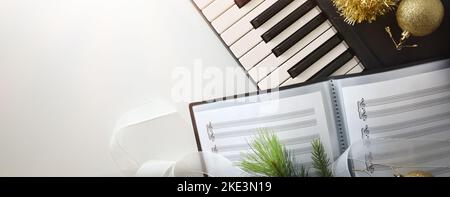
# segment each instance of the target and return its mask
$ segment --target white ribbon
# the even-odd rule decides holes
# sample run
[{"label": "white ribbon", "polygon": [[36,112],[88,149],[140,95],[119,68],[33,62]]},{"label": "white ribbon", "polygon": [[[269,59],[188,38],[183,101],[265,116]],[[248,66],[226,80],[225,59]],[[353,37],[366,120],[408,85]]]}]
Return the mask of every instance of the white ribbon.
[{"label": "white ribbon", "polygon": [[144,164],[142,168],[140,168],[136,175],[137,176],[164,177],[201,177],[206,175],[212,177],[236,177],[249,176],[239,168],[234,166],[232,162],[219,154],[207,152],[195,152],[185,156],[177,162],[159,161],[150,161]]},{"label": "white ribbon", "polygon": [[[152,137],[158,138],[161,132],[166,136],[177,135],[174,131],[153,131],[152,125],[152,121],[157,120],[159,118],[178,115],[176,109],[168,103],[162,100],[154,100],[154,101],[127,113],[119,120],[113,132],[110,144],[112,158],[123,173],[127,176],[151,176],[155,177],[166,176],[203,176],[205,175],[218,177],[233,176],[245,176],[246,174],[238,168],[233,166],[232,162],[220,155],[214,153],[204,152],[196,152],[185,155],[180,159],[172,161],[154,160],[143,161],[142,158],[134,158],[132,152],[126,148],[122,142],[123,135],[127,132],[136,132],[138,127],[140,131],[151,132]],[[183,146],[183,144],[173,140],[171,146]],[[171,150],[161,148],[160,153],[169,154]],[[177,149],[182,149],[185,147],[177,147]],[[172,124],[180,124],[178,121]],[[156,149],[161,147],[152,147]],[[141,147],[144,149],[149,147]]]}]

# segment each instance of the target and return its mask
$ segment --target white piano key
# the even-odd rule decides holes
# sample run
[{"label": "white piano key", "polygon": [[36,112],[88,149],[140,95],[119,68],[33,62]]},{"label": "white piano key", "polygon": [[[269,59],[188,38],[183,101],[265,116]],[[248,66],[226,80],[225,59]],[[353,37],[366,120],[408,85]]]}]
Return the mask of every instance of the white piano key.
[{"label": "white piano key", "polygon": [[263,2],[265,0],[253,0],[248,3],[248,4],[241,8],[240,8],[236,5],[234,5],[224,13],[217,18],[212,22],[212,25],[217,32],[217,33],[221,34],[227,29],[252,10],[257,6]]},{"label": "white piano key", "polygon": [[287,51],[277,58],[273,53],[271,54],[251,69],[249,71],[250,76],[257,82],[262,80],[278,67],[301,50],[331,27],[331,23],[325,22],[322,24],[307,35]]},{"label": "white piano key", "polygon": [[211,22],[222,14],[232,6],[235,4],[234,1],[235,0],[216,0],[210,4],[204,9],[202,11],[207,20]]},{"label": "white piano key", "polygon": [[200,10],[202,10],[208,6],[208,5],[214,1],[215,0],[194,0],[194,2]]},{"label": "white piano key", "polygon": [[270,81],[272,77],[282,82],[283,82],[291,78],[290,73],[289,75],[288,70],[303,59],[312,52],[323,44],[337,33],[337,30],[333,27],[331,27],[325,32],[312,42],[309,44],[298,53],[291,58],[280,66],[275,70],[265,79],[263,79],[261,84],[270,84],[273,86],[271,87],[264,87],[268,89],[269,89],[277,87],[277,86],[281,84],[276,85],[273,83],[269,83],[263,81],[267,80]]},{"label": "white piano key", "polygon": [[334,72],[331,76],[337,76],[344,75],[356,66],[359,62],[359,60],[355,57],[349,61],[340,68]]},{"label": "white piano key", "polygon": [[258,6],[226,30],[221,34],[221,36],[224,42],[229,46],[230,46],[234,43],[251,30],[253,29],[253,27],[250,22],[251,21],[277,1],[278,0],[266,0]]},{"label": "white piano key", "polygon": [[344,42],[342,42],[334,48],[321,58],[313,64],[298,76],[295,78],[290,78],[280,86],[285,86],[299,83],[303,83],[309,79],[335,59],[349,48],[347,44]]},{"label": "white piano key", "polygon": [[250,51],[240,58],[239,60],[241,64],[245,69],[246,70],[248,70],[253,67],[253,65],[257,63],[262,59],[261,56],[266,56],[271,52],[268,52],[267,45],[265,42],[259,42],[259,44]]},{"label": "white piano key", "polygon": [[[284,18],[291,13],[297,8],[301,6],[304,2],[304,0],[295,0],[278,13],[275,15],[261,26],[254,30],[250,32],[255,34],[258,35],[257,38],[251,39],[245,38],[248,36],[246,35],[240,39],[230,47],[235,55],[238,59],[242,57],[242,55],[243,55],[249,51],[259,43],[258,41],[256,44],[254,39],[259,39],[257,40],[262,41],[262,39],[261,35],[268,31],[268,30],[279,22]],[[247,42],[250,40],[252,42]],[[250,36],[254,36],[253,34]]]},{"label": "white piano key", "polygon": [[252,30],[238,41],[231,46],[230,49],[235,56],[235,57],[239,59],[241,57],[247,52],[249,51],[251,47],[256,46],[260,41],[261,43],[261,38],[256,30]]},{"label": "white piano key", "polygon": [[364,69],[364,68],[360,62],[359,64],[352,69],[347,73],[345,74],[353,74],[360,73],[365,70]]},{"label": "white piano key", "polygon": [[[272,75],[274,76],[267,77],[263,80],[257,83],[257,86],[262,90],[273,89],[278,87],[287,79],[281,79],[280,80],[279,75]],[[261,69],[259,70],[269,69],[271,68],[263,68],[265,69]]]},{"label": "white piano key", "polygon": [[245,69],[248,70],[254,66],[261,61],[270,54],[272,53],[272,49],[285,40],[306,24],[316,16],[321,13],[321,10],[317,7],[307,13],[287,28],[271,41],[267,43],[261,42],[254,48],[247,53],[242,57],[239,60]]}]

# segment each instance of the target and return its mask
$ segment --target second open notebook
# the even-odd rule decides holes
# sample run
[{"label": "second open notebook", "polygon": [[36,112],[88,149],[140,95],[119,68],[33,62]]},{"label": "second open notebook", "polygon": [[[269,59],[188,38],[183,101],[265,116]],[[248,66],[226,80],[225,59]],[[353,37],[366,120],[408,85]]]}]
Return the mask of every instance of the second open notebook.
[{"label": "second open notebook", "polygon": [[398,138],[405,139],[426,138],[444,140],[450,140],[450,59],[374,74],[331,80],[314,84],[287,88],[279,91],[245,96],[236,98],[191,104],[190,108],[197,141],[198,149],[202,151],[210,151],[218,153],[233,161],[240,161],[242,153],[250,151],[249,143],[256,134],[262,129],[266,129],[276,134],[288,149],[292,151],[299,163],[307,166],[311,166],[311,144],[312,140],[319,138],[332,159],[336,159],[351,143],[361,139],[374,138]]}]

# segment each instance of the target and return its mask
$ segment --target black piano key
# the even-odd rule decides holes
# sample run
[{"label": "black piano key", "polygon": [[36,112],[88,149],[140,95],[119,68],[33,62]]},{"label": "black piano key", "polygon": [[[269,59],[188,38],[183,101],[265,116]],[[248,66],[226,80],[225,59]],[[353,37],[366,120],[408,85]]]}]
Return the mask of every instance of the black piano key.
[{"label": "black piano key", "polygon": [[292,2],[294,1],[292,0],[279,0],[276,2],[266,10],[259,15],[254,19],[251,22],[252,25],[255,29],[261,26],[262,25],[279,12]]},{"label": "black piano key", "polygon": [[235,4],[239,7],[237,8],[242,8],[244,6],[251,1],[249,0],[234,0]]},{"label": "black piano key", "polygon": [[338,57],[335,59],[330,63],[323,69],[314,75],[310,80],[322,79],[327,77],[331,75],[335,72],[340,68],[354,57],[354,54],[352,50],[350,49],[348,49]]},{"label": "black piano key", "polygon": [[325,15],[321,13],[314,18],[305,25],[290,36],[285,40],[275,47],[272,51],[276,57],[278,57],[288,50],[307,35],[327,20],[326,16]]},{"label": "black piano key", "polygon": [[302,60],[291,68],[288,71],[292,78],[294,78],[301,74],[303,72],[313,64],[325,55],[340,43],[342,42],[342,39],[337,35],[335,35],[318,48],[308,55]]},{"label": "black piano key", "polygon": [[299,19],[316,6],[316,5],[315,1],[311,0],[309,0],[306,2],[301,6],[295,10],[266,32],[262,35],[262,38],[266,43],[270,41],[295,22]]}]

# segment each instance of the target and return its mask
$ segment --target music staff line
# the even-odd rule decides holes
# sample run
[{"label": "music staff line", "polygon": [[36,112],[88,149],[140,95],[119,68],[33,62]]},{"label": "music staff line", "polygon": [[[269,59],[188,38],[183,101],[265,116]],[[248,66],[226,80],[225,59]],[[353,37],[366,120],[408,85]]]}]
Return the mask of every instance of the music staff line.
[{"label": "music staff line", "polygon": [[447,97],[440,98],[436,98],[428,100],[418,102],[399,106],[390,108],[375,110],[368,110],[371,108],[367,107],[366,108],[366,115],[371,118],[378,118],[386,116],[398,114],[413,111],[427,108],[441,105],[450,104],[450,96],[445,96]]},{"label": "music staff line", "polygon": [[418,129],[411,131],[406,132],[408,133],[402,133],[394,135],[390,135],[390,138],[394,138],[411,139],[422,137],[429,135],[450,131],[450,123],[448,124],[440,125],[429,127],[422,129]]},{"label": "music staff line", "polygon": [[[291,154],[297,158],[302,157],[300,156],[311,154],[312,150],[312,146],[308,146],[299,148],[292,148],[288,146],[287,145],[287,149],[291,152]],[[224,155],[224,157],[225,157],[231,161],[239,161],[241,158],[243,154],[251,152],[249,148],[248,150],[242,151],[238,153],[233,153]],[[303,164],[305,164],[304,162]],[[309,163],[309,160],[308,161]],[[301,164],[301,161],[300,162]]]},{"label": "music staff line", "polygon": [[211,123],[211,127],[215,130],[233,127],[243,126],[248,125],[265,123],[291,119],[304,117],[311,116],[315,114],[315,112],[314,108],[309,108],[309,109],[294,111],[286,113],[274,114],[272,115],[253,118],[242,119],[230,121],[219,122]]},{"label": "music staff line", "polygon": [[[409,163],[413,163],[417,166],[417,163],[422,163],[424,166],[426,162],[427,163],[435,162],[437,161],[447,159],[444,161],[447,161],[450,157],[450,150],[448,149],[444,151],[438,151],[434,150],[432,151],[428,154],[424,154],[420,156],[410,157],[411,156],[393,158],[384,160],[377,160],[377,163],[384,163],[389,164],[393,166],[397,166],[394,164],[402,164],[404,165]],[[450,166],[444,166],[446,167],[450,167]],[[431,164],[427,164],[430,165],[431,167]]]},{"label": "music staff line", "polygon": [[446,113],[442,113],[430,116],[419,118],[409,120],[401,122],[390,124],[370,127],[370,133],[373,134],[377,134],[391,132],[409,128],[412,128],[436,122],[450,119],[450,112],[444,112]]},{"label": "music staff line", "polygon": [[[279,133],[287,131],[295,130],[305,128],[313,127],[317,125],[318,124],[317,120],[313,119],[302,121],[286,124],[273,126],[265,127],[264,128],[271,131],[275,133]],[[261,127],[252,127],[252,128],[233,130],[224,131],[218,132],[219,131],[214,131],[215,139],[221,139],[235,137],[242,137],[251,135],[256,133]]]},{"label": "music staff line", "polygon": [[400,102],[404,101],[409,100],[430,96],[447,92],[450,92],[450,84],[445,85],[427,89],[414,91],[402,94],[395,95],[386,97],[383,97],[371,99],[365,99],[365,103],[366,107],[371,107]]},{"label": "music staff line", "polygon": [[[310,143],[312,140],[320,138],[320,134],[313,134],[311,135],[305,136],[287,139],[280,139],[281,143],[282,143],[287,146],[300,145],[308,143]],[[220,153],[227,152],[236,151],[247,150],[249,149],[248,142],[244,143],[242,143],[227,145],[215,145],[214,149],[218,152],[222,152]]]},{"label": "music staff line", "polygon": [[[446,141],[442,141],[444,142],[437,142],[415,147],[414,149],[408,148],[399,148],[395,150],[387,152],[377,153],[372,153],[372,157],[377,159],[377,161],[382,160],[391,160],[394,158],[400,158],[405,155],[409,155],[407,154],[412,152],[410,151],[414,151],[414,155],[427,155],[430,151],[433,152],[440,149],[444,149],[450,151],[450,146],[448,142]],[[381,146],[382,144],[378,145]]]}]

